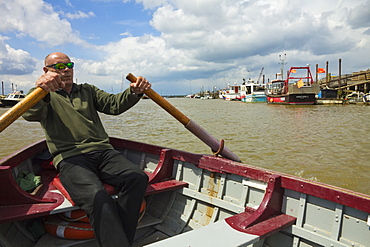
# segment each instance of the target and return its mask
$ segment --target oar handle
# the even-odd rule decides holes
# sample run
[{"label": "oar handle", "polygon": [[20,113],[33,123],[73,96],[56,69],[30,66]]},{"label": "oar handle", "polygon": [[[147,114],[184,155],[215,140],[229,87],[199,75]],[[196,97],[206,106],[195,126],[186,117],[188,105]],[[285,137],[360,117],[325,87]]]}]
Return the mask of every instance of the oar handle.
[{"label": "oar handle", "polygon": [[48,94],[48,92],[39,87],[38,87],[19,102],[0,116],[0,132],[1,132],[18,118],[29,109],[42,99]]},{"label": "oar handle", "polygon": [[[150,90],[146,90],[142,93],[144,93],[151,99],[159,105],[170,114],[185,126],[190,122],[190,119],[182,113],[180,111],[167,101],[161,96],[153,90],[149,89]],[[126,79],[133,83],[135,83],[137,79],[133,74],[129,73],[126,77]]]},{"label": "oar handle", "polygon": [[[191,132],[211,148],[213,152],[219,149],[219,153],[224,157],[230,159],[234,161],[241,162],[240,158],[229,150],[227,147],[222,146],[220,150],[220,142],[212,136],[205,130],[200,126],[193,121],[192,121],[161,96],[151,89],[143,91],[145,94],[174,117],[180,122]],[[126,77],[130,82],[135,83],[137,79],[133,74],[129,73]]]}]

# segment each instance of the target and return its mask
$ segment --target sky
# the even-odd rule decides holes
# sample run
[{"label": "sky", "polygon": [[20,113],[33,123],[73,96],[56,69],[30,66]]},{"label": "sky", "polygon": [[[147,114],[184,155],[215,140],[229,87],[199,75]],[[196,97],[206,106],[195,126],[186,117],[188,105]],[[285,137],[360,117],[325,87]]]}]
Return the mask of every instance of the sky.
[{"label": "sky", "polygon": [[77,83],[91,83],[110,93],[117,93],[128,87],[129,83],[125,78],[128,73],[144,76],[152,83],[153,90],[162,95],[184,95],[205,90],[217,90],[230,84],[243,83],[243,78],[257,81],[261,74],[265,76],[265,81],[275,79],[283,64],[285,72],[291,66],[305,66],[309,64],[314,72],[316,64],[323,69],[329,61],[329,73],[339,74],[339,59],[342,60],[342,75],[370,69],[370,0],[205,0],[58,0],[1,0],[0,5],[0,80],[4,82],[5,94],[11,91],[12,86],[18,90],[28,91],[42,74],[43,60],[47,54],[57,51],[65,53],[75,62],[75,79]]}]

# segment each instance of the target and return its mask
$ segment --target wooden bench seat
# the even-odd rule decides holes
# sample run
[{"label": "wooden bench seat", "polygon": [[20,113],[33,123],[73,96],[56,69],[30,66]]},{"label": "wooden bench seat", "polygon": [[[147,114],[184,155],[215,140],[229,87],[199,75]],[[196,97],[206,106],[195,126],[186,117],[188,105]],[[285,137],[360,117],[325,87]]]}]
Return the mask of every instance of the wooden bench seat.
[{"label": "wooden bench seat", "polygon": [[[285,214],[281,214],[249,227],[240,231],[229,225],[229,223],[224,219],[208,225],[177,235],[155,243],[147,245],[147,247],[171,247],[175,246],[184,247],[190,246],[195,247],[222,246],[248,246],[256,243],[265,238],[290,226],[294,224],[296,218]],[[237,215],[230,217],[239,217]]]},{"label": "wooden bench seat", "polygon": [[[162,182],[150,183],[148,184],[145,195],[150,195],[173,190],[189,186],[187,182],[180,181],[173,179],[169,179],[171,180],[160,181]],[[60,180],[59,177],[55,177],[53,181],[53,185],[65,196],[68,201],[70,201],[73,206],[75,206],[75,204],[71,198],[69,194],[65,189]],[[108,184],[103,184],[107,192],[112,195],[119,194],[117,193],[119,192],[115,191],[114,187]]]}]

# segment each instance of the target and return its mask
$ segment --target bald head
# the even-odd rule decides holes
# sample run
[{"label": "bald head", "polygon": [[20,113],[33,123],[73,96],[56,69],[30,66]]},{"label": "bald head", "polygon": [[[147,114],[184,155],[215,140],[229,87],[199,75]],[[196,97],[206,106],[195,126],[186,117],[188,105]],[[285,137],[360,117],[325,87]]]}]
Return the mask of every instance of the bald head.
[{"label": "bald head", "polygon": [[45,66],[57,63],[56,61],[64,62],[68,60],[70,63],[70,59],[66,54],[59,52],[53,52],[46,56],[44,62]]},{"label": "bald head", "polygon": [[[70,93],[72,88],[73,82],[73,74],[74,76],[73,63],[71,68],[66,65],[71,62],[70,58],[65,54],[60,52],[55,52],[46,56],[44,61],[45,65],[43,68],[44,73],[46,74],[55,73],[59,74],[60,78],[64,84],[64,90],[65,90],[69,93]],[[65,64],[60,68],[57,67],[53,66],[59,64],[59,63]]]}]

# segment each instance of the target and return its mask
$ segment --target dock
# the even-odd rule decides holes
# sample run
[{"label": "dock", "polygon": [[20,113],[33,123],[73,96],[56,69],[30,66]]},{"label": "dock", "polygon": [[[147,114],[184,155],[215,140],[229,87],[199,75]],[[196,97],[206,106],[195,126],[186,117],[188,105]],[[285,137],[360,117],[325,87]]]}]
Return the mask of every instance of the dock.
[{"label": "dock", "polygon": [[365,104],[369,106],[370,102],[365,102],[363,95],[364,96],[370,92],[370,69],[366,70],[367,71],[354,72],[351,74],[345,75],[341,75],[333,77],[327,74],[326,78],[319,81],[318,82],[323,91],[327,90],[329,91],[336,92],[336,96],[331,93],[330,97],[326,97],[318,98],[316,104]]}]

